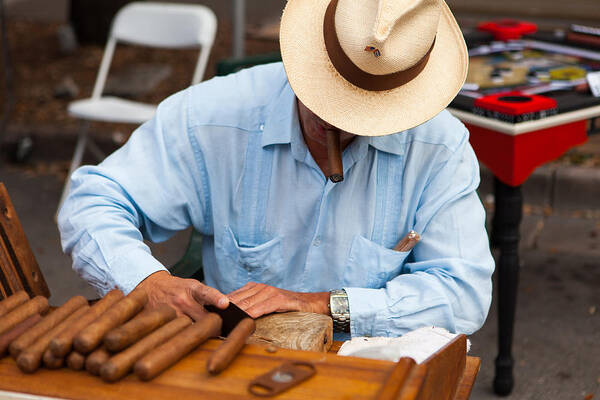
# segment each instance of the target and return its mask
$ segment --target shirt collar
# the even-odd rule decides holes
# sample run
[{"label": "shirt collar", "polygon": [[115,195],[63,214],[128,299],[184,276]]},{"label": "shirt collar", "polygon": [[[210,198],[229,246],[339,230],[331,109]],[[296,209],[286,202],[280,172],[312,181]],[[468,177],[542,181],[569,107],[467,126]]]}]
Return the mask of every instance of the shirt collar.
[{"label": "shirt collar", "polygon": [[265,118],[264,126],[262,134],[262,147],[274,144],[282,144],[291,143],[294,131],[300,128],[299,127],[296,104],[295,99],[295,95],[287,82],[286,82],[279,94],[275,96],[267,108],[267,114]]},{"label": "shirt collar", "polygon": [[406,145],[406,140],[408,135],[408,131],[404,131],[399,133],[383,136],[376,136],[368,138],[369,144],[370,145],[380,151],[391,153],[397,155],[403,155],[405,151]]},{"label": "shirt collar", "polygon": [[[274,96],[273,100],[269,106],[265,120],[262,135],[262,147],[274,144],[287,144],[300,139],[301,135],[298,117],[295,95],[287,81],[279,94]],[[398,155],[403,155],[405,150],[407,132],[401,132],[393,135],[366,137],[361,135],[353,140],[352,153],[353,157],[356,161],[362,158],[366,155],[369,145],[380,151],[386,152]],[[295,154],[298,158],[302,158],[305,154]],[[298,152],[303,146],[294,146]]]}]

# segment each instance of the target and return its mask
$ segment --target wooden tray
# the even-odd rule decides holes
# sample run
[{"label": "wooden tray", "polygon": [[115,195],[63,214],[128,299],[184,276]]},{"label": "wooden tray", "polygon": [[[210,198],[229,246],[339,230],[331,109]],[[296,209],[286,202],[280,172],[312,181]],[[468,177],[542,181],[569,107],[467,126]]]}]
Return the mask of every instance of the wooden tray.
[{"label": "wooden tray", "polygon": [[[159,399],[174,398],[178,400],[205,398],[226,399],[257,398],[248,393],[247,386],[252,379],[278,366],[284,361],[295,360],[313,362],[316,368],[316,375],[275,398],[282,399],[373,399],[378,397],[389,375],[397,364],[392,362],[352,357],[344,357],[329,353],[277,349],[275,353],[266,352],[266,347],[258,345],[247,345],[229,368],[217,376],[210,376],[205,369],[206,359],[219,344],[219,340],[210,340],[158,377],[148,382],[142,382],[132,374],[117,383],[108,384],[84,371],[74,371],[64,368],[56,370],[41,369],[30,375],[22,373],[11,358],[0,359],[0,398],[33,398],[29,397],[11,397],[11,391],[49,397],[87,400],[92,399]],[[467,357],[465,369],[455,399],[465,399],[469,397],[470,391],[479,368],[479,358]]]}]

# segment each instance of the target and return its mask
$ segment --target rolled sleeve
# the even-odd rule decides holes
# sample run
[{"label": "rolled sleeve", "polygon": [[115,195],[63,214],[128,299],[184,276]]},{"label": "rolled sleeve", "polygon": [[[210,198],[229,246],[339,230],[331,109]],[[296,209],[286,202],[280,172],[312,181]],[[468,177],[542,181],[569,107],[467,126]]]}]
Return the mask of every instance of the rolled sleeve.
[{"label": "rolled sleeve", "polygon": [[127,293],[149,275],[165,268],[151,254],[143,239],[159,242],[168,239],[176,232],[193,224],[200,230],[205,226],[206,202],[207,194],[201,189],[209,184],[201,181],[207,174],[197,171],[205,166],[198,164],[188,136],[187,93],[182,92],[162,102],[154,118],[137,129],[126,144],[97,166],[85,166],[78,169],[71,178],[71,190],[59,214],[58,221],[63,249],[68,254],[72,254],[74,270],[102,294],[116,286]]}]

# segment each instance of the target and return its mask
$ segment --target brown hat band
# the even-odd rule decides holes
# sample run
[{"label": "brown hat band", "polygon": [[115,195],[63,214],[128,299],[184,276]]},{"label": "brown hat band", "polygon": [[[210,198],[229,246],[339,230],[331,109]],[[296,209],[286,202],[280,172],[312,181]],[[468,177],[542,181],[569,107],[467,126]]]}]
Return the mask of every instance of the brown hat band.
[{"label": "brown hat band", "polygon": [[423,58],[412,67],[406,70],[384,75],[376,75],[365,72],[356,66],[349,58],[343,50],[339,42],[335,28],[335,13],[337,6],[338,0],[331,0],[328,6],[325,14],[323,27],[325,44],[330,60],[335,68],[347,81],[360,88],[370,91],[381,91],[393,89],[403,85],[414,79],[425,67],[435,43],[435,38],[430,48]]}]

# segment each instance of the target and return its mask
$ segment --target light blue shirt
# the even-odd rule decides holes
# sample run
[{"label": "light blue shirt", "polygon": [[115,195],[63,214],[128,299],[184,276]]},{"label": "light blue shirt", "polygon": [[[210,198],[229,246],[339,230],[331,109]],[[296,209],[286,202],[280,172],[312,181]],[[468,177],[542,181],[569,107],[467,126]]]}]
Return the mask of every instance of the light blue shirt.
[{"label": "light blue shirt", "polygon": [[[72,175],[72,190],[59,215],[63,249],[74,257],[73,269],[103,293],[116,286],[128,293],[148,275],[165,268],[152,255],[142,239],[160,242],[191,225],[203,235],[203,260],[206,283],[226,294],[253,280],[293,291],[313,292],[344,288],[349,296],[352,336],[397,336],[421,326],[436,325],[454,332],[472,333],[485,321],[491,300],[493,263],[484,226],[485,212],[475,191],[479,182],[479,169],[464,126],[446,111],[418,127],[397,134],[380,137],[356,137],[343,153],[344,181],[336,184],[327,180],[309,152],[300,130],[294,95],[280,63],[248,69],[233,75],[213,79],[173,95],[160,104],[154,118],[137,129],[127,143],[98,166],[83,166]],[[422,239],[410,253],[391,250],[411,229],[421,234]]]}]

